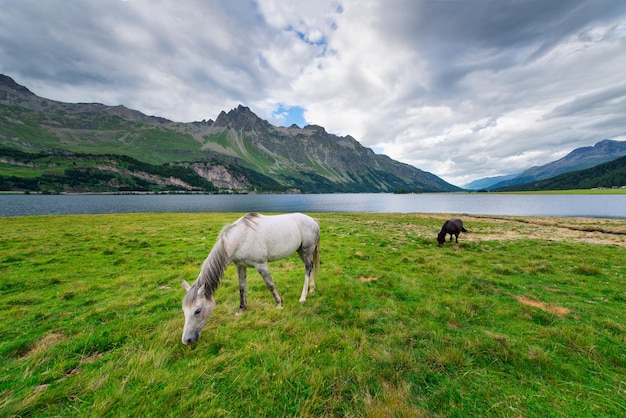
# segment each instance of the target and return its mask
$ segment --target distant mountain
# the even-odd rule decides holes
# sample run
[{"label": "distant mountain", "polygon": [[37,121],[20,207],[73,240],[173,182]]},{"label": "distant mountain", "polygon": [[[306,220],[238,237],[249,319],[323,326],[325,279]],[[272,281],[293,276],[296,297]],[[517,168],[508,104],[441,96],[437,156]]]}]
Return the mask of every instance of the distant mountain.
[{"label": "distant mountain", "polygon": [[507,186],[496,189],[494,191],[532,191],[555,190],[570,190],[583,189],[606,188],[619,188],[626,187],[626,156],[583,170],[574,171],[562,174],[552,178],[536,181],[524,184]]},{"label": "distant mountain", "polygon": [[200,176],[218,187],[241,191],[277,191],[296,190],[304,192],[391,192],[399,190],[431,192],[448,192],[462,190],[435,175],[375,153],[350,136],[340,137],[327,133],[323,127],[312,125],[304,127],[277,127],[261,119],[248,108],[241,105],[227,112],[221,112],[215,120],[187,123],[174,122],[160,117],[150,116],[123,106],[108,106],[97,103],[65,103],[39,97],[7,76],[0,75],[0,158],[3,148],[29,153],[111,155],[123,155],[151,165],[177,165],[192,169]]},{"label": "distant mountain", "polygon": [[507,181],[513,179],[519,175],[519,172],[514,174],[501,176],[489,177],[475,180],[463,186],[464,189],[471,190],[485,190],[496,184]]},{"label": "distant mountain", "polygon": [[[465,187],[469,189],[477,189],[494,190],[509,186],[529,183],[554,177],[564,173],[590,168],[626,155],[626,141],[618,141],[605,139],[592,146],[577,148],[562,158],[553,162],[540,166],[530,168],[511,178],[505,178],[496,182],[492,182],[488,179],[480,179],[473,182]],[[475,187],[476,184],[483,184],[483,187]]]}]

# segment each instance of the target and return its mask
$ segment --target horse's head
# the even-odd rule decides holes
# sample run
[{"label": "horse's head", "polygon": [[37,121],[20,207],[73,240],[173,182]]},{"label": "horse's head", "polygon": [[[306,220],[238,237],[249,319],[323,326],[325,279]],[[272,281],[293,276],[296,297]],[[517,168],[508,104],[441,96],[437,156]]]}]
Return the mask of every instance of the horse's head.
[{"label": "horse's head", "polygon": [[438,235],[437,239],[439,247],[443,246],[443,245],[445,242],[446,233],[445,230],[442,229],[442,230]]},{"label": "horse's head", "polygon": [[448,233],[447,229],[448,227],[449,221],[446,221],[443,225],[441,230],[439,233],[437,238],[439,246],[440,248],[445,242],[447,232]]},{"label": "horse's head", "polygon": [[185,321],[182,337],[183,344],[193,344],[199,340],[202,329],[215,308],[216,304],[213,296],[207,297],[205,293],[204,285],[200,286],[191,286],[183,279],[182,284],[187,292],[183,300],[182,305]]}]

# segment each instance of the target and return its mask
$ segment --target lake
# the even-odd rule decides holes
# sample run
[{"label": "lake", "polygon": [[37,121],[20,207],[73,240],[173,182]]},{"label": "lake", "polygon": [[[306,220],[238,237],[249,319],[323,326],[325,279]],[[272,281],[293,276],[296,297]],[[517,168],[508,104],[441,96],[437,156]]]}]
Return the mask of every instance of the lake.
[{"label": "lake", "polygon": [[65,214],[97,214],[163,212],[310,212],[385,212],[408,213],[448,213],[482,215],[541,216],[626,218],[626,194],[587,195],[513,194],[470,193],[381,194],[361,194],[247,195],[177,195],[16,195],[8,194],[0,195],[0,216],[19,216]]}]

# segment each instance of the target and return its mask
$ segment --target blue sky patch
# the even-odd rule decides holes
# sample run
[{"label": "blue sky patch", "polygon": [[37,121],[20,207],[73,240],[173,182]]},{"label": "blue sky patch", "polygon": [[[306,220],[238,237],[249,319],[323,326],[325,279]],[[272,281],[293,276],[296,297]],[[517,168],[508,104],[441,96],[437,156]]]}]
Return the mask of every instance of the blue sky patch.
[{"label": "blue sky patch", "polygon": [[302,107],[298,106],[285,107],[283,104],[279,104],[278,110],[273,113],[273,116],[280,119],[283,119],[282,126],[288,127],[295,124],[301,128],[309,124],[305,120],[303,115],[305,110]]}]

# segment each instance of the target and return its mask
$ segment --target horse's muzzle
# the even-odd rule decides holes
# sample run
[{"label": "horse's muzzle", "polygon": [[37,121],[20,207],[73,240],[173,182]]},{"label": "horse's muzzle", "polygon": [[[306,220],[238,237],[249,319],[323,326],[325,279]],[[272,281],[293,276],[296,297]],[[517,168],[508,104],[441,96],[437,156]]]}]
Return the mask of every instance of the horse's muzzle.
[{"label": "horse's muzzle", "polygon": [[199,340],[200,336],[200,332],[194,332],[190,334],[192,335],[187,336],[183,334],[182,341],[182,343],[186,345],[190,345],[195,343]]}]

